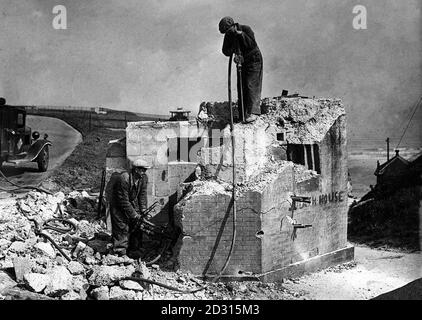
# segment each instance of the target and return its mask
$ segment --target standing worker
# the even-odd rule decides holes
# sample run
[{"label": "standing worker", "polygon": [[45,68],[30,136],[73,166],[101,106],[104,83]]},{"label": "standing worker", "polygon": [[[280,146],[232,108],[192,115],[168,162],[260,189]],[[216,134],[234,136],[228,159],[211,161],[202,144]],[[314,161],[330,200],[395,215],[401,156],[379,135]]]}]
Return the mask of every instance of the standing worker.
[{"label": "standing worker", "polygon": [[139,258],[140,254],[140,239],[141,235],[139,231],[133,229],[147,208],[147,192],[148,178],[146,174],[147,169],[150,168],[144,160],[138,159],[131,163],[131,167],[130,171],[125,171],[119,174],[113,174],[108,185],[106,190],[107,196],[110,200],[110,213],[112,230],[113,248],[113,252],[118,255],[127,255],[132,258]]},{"label": "standing worker", "polygon": [[[230,17],[223,17],[219,24],[219,31],[225,35],[222,50],[223,54],[227,56],[236,55],[234,60],[238,67],[237,83],[239,119],[247,123],[255,121],[257,116],[261,114],[260,105],[262,85],[263,69],[263,60],[262,55],[255,40],[254,33],[250,27],[246,25],[241,25],[237,23]],[[242,102],[241,91],[243,94],[243,107]]]}]

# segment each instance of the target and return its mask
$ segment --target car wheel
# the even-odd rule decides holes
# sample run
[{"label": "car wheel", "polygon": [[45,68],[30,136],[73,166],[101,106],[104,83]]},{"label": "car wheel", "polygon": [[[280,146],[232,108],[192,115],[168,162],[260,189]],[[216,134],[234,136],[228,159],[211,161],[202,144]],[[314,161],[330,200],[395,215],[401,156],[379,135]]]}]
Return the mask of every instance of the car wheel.
[{"label": "car wheel", "polygon": [[41,151],[37,158],[38,168],[40,172],[43,172],[47,171],[49,162],[49,151],[48,146],[45,146]]}]

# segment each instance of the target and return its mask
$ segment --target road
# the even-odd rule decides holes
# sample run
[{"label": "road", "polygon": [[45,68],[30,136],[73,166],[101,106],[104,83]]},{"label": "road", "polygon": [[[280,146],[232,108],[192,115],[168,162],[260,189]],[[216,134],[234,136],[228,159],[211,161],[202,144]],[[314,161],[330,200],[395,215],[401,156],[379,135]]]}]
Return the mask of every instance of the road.
[{"label": "road", "polygon": [[[67,158],[78,144],[82,141],[82,137],[80,133],[72,127],[63,121],[55,118],[27,115],[27,126],[31,127],[33,131],[39,131],[42,138],[46,132],[48,135],[48,140],[52,141],[52,146],[50,149],[50,159],[48,171],[44,173],[38,172],[37,163],[30,163],[19,166],[12,164],[4,163],[2,169],[3,173],[13,182],[22,185],[36,185],[48,177],[51,172]],[[0,187],[5,188],[9,188],[12,186],[3,180],[0,183]]]},{"label": "road", "polygon": [[284,281],[283,286],[295,292],[300,292],[304,298],[308,299],[325,300],[365,300],[374,298],[380,295],[404,286],[413,281],[422,278],[422,256],[421,252],[413,253],[406,253],[378,250],[362,246],[355,246],[355,258],[356,266],[349,269],[338,270],[334,268],[333,270],[325,270],[304,276],[298,279]]}]

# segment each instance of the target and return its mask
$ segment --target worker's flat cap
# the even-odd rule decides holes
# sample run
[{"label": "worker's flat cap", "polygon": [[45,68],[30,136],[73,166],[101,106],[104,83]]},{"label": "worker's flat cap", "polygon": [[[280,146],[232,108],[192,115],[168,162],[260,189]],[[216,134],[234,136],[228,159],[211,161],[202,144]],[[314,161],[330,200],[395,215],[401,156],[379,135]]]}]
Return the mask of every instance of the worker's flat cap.
[{"label": "worker's flat cap", "polygon": [[226,16],[221,19],[219,23],[219,30],[221,33],[225,33],[234,23],[234,21],[232,17]]},{"label": "worker's flat cap", "polygon": [[137,159],[132,162],[132,167],[139,167],[148,169],[151,168],[145,160],[141,159]]}]

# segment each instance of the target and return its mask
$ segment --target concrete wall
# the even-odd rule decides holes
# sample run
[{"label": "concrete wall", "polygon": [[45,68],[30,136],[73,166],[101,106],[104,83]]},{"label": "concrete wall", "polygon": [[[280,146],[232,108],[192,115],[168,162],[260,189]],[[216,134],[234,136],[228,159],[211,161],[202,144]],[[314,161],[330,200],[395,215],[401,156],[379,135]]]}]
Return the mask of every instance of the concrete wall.
[{"label": "concrete wall", "polygon": [[[241,124],[234,125],[235,145],[235,158],[237,177],[237,182],[242,182],[246,181],[263,167],[267,159],[267,150],[272,141],[270,137],[266,134],[264,126],[248,126]],[[220,134],[223,140],[222,147],[205,147],[201,149],[199,162],[206,168],[208,174],[213,177],[228,182],[232,182],[232,141],[229,126],[227,126],[219,133],[219,130],[215,130],[216,135]]]},{"label": "concrete wall", "polygon": [[[237,237],[232,257],[225,274],[238,275],[239,271],[249,271],[255,273],[263,273],[342,249],[347,247],[347,155],[345,117],[341,115],[326,133],[322,141],[318,143],[321,166],[321,174],[309,174],[308,167],[290,163],[279,170],[275,178],[266,182],[265,188],[259,191],[248,191],[240,197],[237,206]],[[176,207],[177,214],[183,217],[182,221],[183,231],[192,237],[185,237],[179,256],[181,268],[201,275],[213,253],[214,246],[219,243],[213,260],[209,267],[208,273],[215,274],[219,272],[228,254],[232,237],[232,212],[229,206],[231,193],[212,192],[208,194],[191,194],[187,199],[183,199]],[[292,212],[291,198],[293,194],[312,198],[311,204],[297,203],[297,208]],[[300,224],[309,224],[313,227],[302,229],[295,229],[286,216],[293,217]],[[226,213],[228,216],[224,231],[219,235]],[[226,169],[231,182],[231,167],[228,165]],[[262,156],[258,153],[255,160]],[[211,184],[208,189],[214,190]],[[240,149],[245,153],[245,149]]]},{"label": "concrete wall", "polygon": [[[184,237],[179,257],[180,266],[182,270],[189,270],[196,274],[202,274],[210,260],[215,249],[215,255],[209,267],[207,274],[218,274],[225,262],[229,252],[232,240],[233,220],[231,193],[226,192],[209,195],[193,195],[190,201],[183,202],[182,207],[175,206],[176,215],[183,215],[182,222],[184,234],[189,235]],[[261,228],[260,216],[255,212],[260,212],[260,193],[248,193],[237,201],[237,215],[236,224],[237,234],[235,244],[231,258],[225,274],[233,274],[237,275],[241,272],[250,272],[259,273],[261,269],[261,239],[255,236]]]},{"label": "concrete wall", "polygon": [[[346,133],[344,109],[338,101],[302,100],[277,101],[272,114],[261,116],[253,125],[236,124],[234,130],[236,138],[235,157],[238,181],[243,188],[239,193],[236,222],[237,236],[231,259],[225,274],[237,276],[241,272],[263,273],[333,252],[346,247],[347,227],[347,160]],[[127,129],[126,150],[128,159],[143,158],[153,167],[147,172],[149,179],[148,195],[150,204],[156,200],[163,199],[164,203],[155,217],[157,222],[174,222],[182,229],[185,235],[178,250],[178,256],[181,268],[200,275],[207,269],[209,274],[217,274],[224,265],[232,242],[232,194],[227,188],[232,181],[232,143],[228,126],[221,126],[222,132],[213,130],[213,122],[204,124],[194,121],[172,122],[144,122],[130,123]],[[287,161],[287,145],[293,143],[300,147],[306,143],[310,151],[316,143],[319,162],[318,173],[307,169],[316,167],[312,162],[313,156],[308,157],[305,150],[304,166]],[[198,161],[205,171],[203,177],[207,181],[197,181],[191,184],[192,191],[180,200],[182,184],[196,180],[195,171]],[[291,198],[292,194],[311,197],[312,204],[299,203],[292,212]],[[191,139],[199,143],[186,162],[180,159],[180,154],[190,153],[188,145],[181,143]],[[294,229],[292,219],[297,223],[313,225],[305,229]],[[210,141],[221,141],[214,138],[215,133],[222,138],[222,146],[209,145]],[[280,139],[281,132],[285,138]]]},{"label": "concrete wall", "polygon": [[[303,180],[298,173],[293,174],[293,167],[289,167],[280,174],[278,178],[265,189],[262,196],[262,210],[269,213],[262,215],[262,226],[264,233],[262,245],[262,271],[265,272],[343,248],[347,247],[347,154],[345,116],[340,116],[329,130],[319,145],[321,164],[321,174]],[[294,193],[297,195],[311,197],[311,204],[303,203],[296,203],[297,209],[292,211],[290,196]],[[303,229],[296,229],[294,238],[294,229],[285,216],[293,216],[297,223],[313,225],[312,227]]]},{"label": "concrete wall", "polygon": [[[262,196],[263,212],[269,212],[262,215],[262,229],[264,233],[262,240],[262,273],[278,268],[346,247],[347,223],[347,194],[344,190],[333,194],[326,194],[320,191],[321,181],[321,176],[298,182],[293,188],[292,169],[288,168],[264,191]],[[298,195],[311,197],[312,204],[302,203],[296,203],[297,209],[292,211],[291,199],[292,189]],[[287,216],[291,217],[301,224],[309,224],[313,227],[302,229],[294,229]]]},{"label": "concrete wall", "polygon": [[[185,138],[183,142],[200,137],[205,136],[205,129],[197,125],[196,121],[164,122],[141,121],[139,122],[130,123],[126,129],[126,147],[127,157],[132,160],[137,158],[141,158],[148,162],[151,167],[147,172],[149,182],[147,191],[148,197],[148,204],[150,205],[156,201],[162,201],[163,205],[158,205],[152,214],[154,222],[164,224],[168,222],[173,223],[173,207],[177,201],[177,194],[181,183],[191,179],[197,165],[197,154],[191,155],[192,161],[188,162],[182,161],[170,161],[172,157],[177,151],[177,145],[174,145],[175,139],[180,138]],[[187,152],[188,146],[183,144],[180,147],[182,152]]]}]

